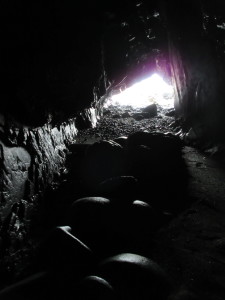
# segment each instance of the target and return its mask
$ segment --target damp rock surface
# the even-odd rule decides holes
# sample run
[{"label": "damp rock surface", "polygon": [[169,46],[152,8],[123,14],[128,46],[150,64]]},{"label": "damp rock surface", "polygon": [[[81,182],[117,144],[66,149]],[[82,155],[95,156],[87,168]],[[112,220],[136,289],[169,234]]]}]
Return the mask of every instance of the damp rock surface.
[{"label": "damp rock surface", "polygon": [[1,155],[2,173],[3,187],[1,201],[1,205],[3,209],[1,207],[1,220],[9,213],[13,204],[23,199],[24,194],[27,180],[29,175],[28,172],[31,162],[31,156],[25,148],[21,147],[8,147],[0,142]]}]

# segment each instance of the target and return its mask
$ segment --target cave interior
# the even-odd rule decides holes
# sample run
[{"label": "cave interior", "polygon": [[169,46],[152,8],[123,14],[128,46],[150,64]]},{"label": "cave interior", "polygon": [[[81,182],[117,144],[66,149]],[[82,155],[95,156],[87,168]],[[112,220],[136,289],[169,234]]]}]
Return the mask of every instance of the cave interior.
[{"label": "cave interior", "polygon": [[[0,5],[0,95],[1,99],[0,116],[0,299],[84,299],[135,299],[179,300],[204,299],[223,300],[225,295],[225,129],[225,5],[222,0],[157,0],[61,1],[57,0],[31,1],[1,0]],[[128,101],[121,105],[117,102],[125,93]],[[154,79],[149,95],[146,91],[150,85],[150,77]],[[135,93],[140,83],[139,94]]]}]

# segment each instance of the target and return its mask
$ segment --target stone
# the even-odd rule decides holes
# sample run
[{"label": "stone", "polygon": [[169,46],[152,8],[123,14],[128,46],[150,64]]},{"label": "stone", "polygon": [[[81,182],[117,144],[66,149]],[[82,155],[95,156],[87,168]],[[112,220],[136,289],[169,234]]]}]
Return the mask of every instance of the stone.
[{"label": "stone", "polygon": [[109,109],[104,109],[103,111],[103,115],[109,115],[111,113]]},{"label": "stone", "polygon": [[104,248],[104,242],[112,237],[110,235],[113,221],[113,217],[111,205],[111,200],[101,197],[87,197],[76,200],[73,204],[71,208],[69,214],[70,225],[72,229],[72,233],[88,245],[95,250],[97,249],[101,251],[100,247]]},{"label": "stone", "polygon": [[117,119],[122,117],[122,115],[118,114],[114,114],[113,113],[112,118]]},{"label": "stone", "polygon": [[69,152],[70,150],[72,154],[79,155],[83,155],[87,150],[87,148],[91,145],[89,144],[74,143],[68,146]]},{"label": "stone", "polygon": [[157,151],[164,152],[168,152],[172,153],[175,151],[179,151],[180,152],[182,148],[182,143],[180,139],[176,136],[172,134],[166,134],[159,132],[150,132],[152,133],[146,132],[135,132],[135,133],[128,136],[128,147],[130,146],[143,145],[148,146],[148,147],[157,149]]},{"label": "stone", "polygon": [[51,231],[42,242],[39,246],[38,257],[39,262],[39,266],[41,265],[44,267],[51,268],[58,271],[64,269],[69,270],[73,269],[73,276],[77,278],[84,274],[87,269],[91,268],[94,262],[94,257],[93,253],[87,245],[82,242],[71,233],[72,229],[68,226],[58,226]]},{"label": "stone", "polygon": [[168,110],[165,114],[165,116],[172,117],[176,116],[175,115],[175,110],[173,109]]},{"label": "stone", "polygon": [[127,142],[127,136],[120,136],[122,137],[115,138],[114,141],[115,142],[123,147],[125,147]]},{"label": "stone", "polygon": [[95,188],[95,185],[108,178],[121,175],[124,171],[124,154],[122,146],[113,141],[101,141],[93,144],[88,147],[86,154],[82,172],[81,177],[84,182],[88,188]]},{"label": "stone", "polygon": [[160,216],[159,214],[150,204],[140,200],[137,200],[133,201],[129,210],[130,210],[131,230],[132,235],[134,236],[135,240],[144,240],[149,239],[149,238],[153,232],[154,233],[160,226]]},{"label": "stone", "polygon": [[192,128],[191,127],[187,133],[186,133],[184,138],[185,142],[191,144],[191,143],[195,143],[198,139],[198,137],[194,129]]},{"label": "stone", "polygon": [[[147,132],[137,132],[128,136],[127,146],[128,150],[132,152],[135,147],[138,146],[140,150],[140,145],[147,147],[151,151],[151,155],[149,159],[153,165],[157,165],[160,173],[160,166],[165,171],[169,166],[174,167],[175,163],[181,164],[182,156],[182,150],[183,144],[179,137],[171,134],[166,134],[158,132],[149,133]],[[139,154],[137,152],[136,156]]]},{"label": "stone", "polygon": [[97,186],[96,193],[105,197],[111,198],[118,199],[118,201],[122,202],[121,205],[125,200],[125,202],[129,201],[130,202],[133,197],[135,197],[137,186],[137,180],[135,177],[131,176],[119,176],[115,177],[109,178],[102,182]]},{"label": "stone", "polygon": [[[157,133],[138,132],[129,136],[126,151],[126,156],[127,168],[131,174],[137,178],[139,183],[139,191],[138,198],[148,202],[149,201],[156,207],[161,210],[178,211],[184,206],[188,182],[189,177],[187,167],[182,156],[182,144],[179,138],[167,134]],[[149,196],[149,189],[151,186],[151,196]]]},{"label": "stone", "polygon": [[128,146],[126,150],[126,156],[125,160],[127,172],[139,180],[148,176],[153,172],[153,168],[157,165],[157,152],[154,156],[154,153],[150,147],[143,145],[137,145],[135,146]]},{"label": "stone", "polygon": [[148,117],[153,117],[157,115],[157,107],[155,103],[153,103],[148,106],[142,109],[143,114],[144,113],[146,113],[150,116]]},{"label": "stone", "polygon": [[142,253],[145,249],[146,245],[150,246],[151,242],[152,236],[161,225],[161,215],[149,204],[143,201],[138,200],[132,201],[132,197],[128,200],[123,202],[123,200],[121,197],[121,201],[117,201],[112,200],[114,212],[113,213],[114,218],[111,230],[112,234],[112,244],[111,248],[114,254],[125,251],[129,251],[137,253]]},{"label": "stone", "polygon": [[149,118],[149,114],[147,112],[137,113],[139,112],[132,114],[132,117],[137,121],[138,121]]},{"label": "stone", "polygon": [[102,278],[97,276],[87,276],[82,280],[78,286],[76,293],[76,299],[79,300],[91,300],[95,299],[102,300],[114,300],[118,299],[113,288],[110,284],[109,282]]},{"label": "stone", "polygon": [[126,118],[131,117],[131,114],[128,112],[124,112],[122,115],[123,118]]},{"label": "stone", "polygon": [[97,274],[101,277],[107,280],[114,287],[116,292],[120,295],[121,299],[136,299],[145,300],[149,299],[166,300],[170,294],[172,289],[170,281],[168,276],[162,268],[156,263],[150,259],[146,257],[140,255],[129,253],[123,253],[104,259],[99,265]]}]

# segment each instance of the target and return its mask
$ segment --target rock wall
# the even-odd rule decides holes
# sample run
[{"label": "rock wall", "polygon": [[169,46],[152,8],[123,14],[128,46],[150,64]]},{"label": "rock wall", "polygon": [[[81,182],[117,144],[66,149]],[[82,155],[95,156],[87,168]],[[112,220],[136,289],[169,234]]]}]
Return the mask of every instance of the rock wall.
[{"label": "rock wall", "polygon": [[[10,120],[1,115],[0,122],[0,226],[0,265],[4,270],[6,266],[2,266],[1,258],[5,257],[3,262],[7,261],[6,257],[10,257],[23,247],[30,232],[31,224],[39,207],[39,205],[45,194],[46,189],[55,189],[65,177],[66,171],[65,162],[68,151],[67,146],[76,142],[76,138],[78,131],[77,119],[80,118],[86,125],[94,127],[100,114],[100,107],[87,109],[76,117],[58,125],[46,124],[44,126],[36,128],[28,128],[14,123]],[[9,265],[13,262],[8,260]]]},{"label": "rock wall", "polygon": [[176,88],[176,96],[175,107],[179,115],[183,118],[187,131],[191,128],[195,131],[196,137],[204,142],[209,141],[217,142],[219,140],[224,140],[225,134],[224,128],[225,94],[223,89],[225,76],[224,69],[225,64],[224,47],[225,29],[222,25],[225,18],[223,9],[219,12],[214,10],[214,4],[207,6],[205,1],[201,3],[194,1],[185,1],[181,4],[178,0],[173,0],[166,7],[166,13],[169,47],[169,53],[171,65],[173,81]]}]

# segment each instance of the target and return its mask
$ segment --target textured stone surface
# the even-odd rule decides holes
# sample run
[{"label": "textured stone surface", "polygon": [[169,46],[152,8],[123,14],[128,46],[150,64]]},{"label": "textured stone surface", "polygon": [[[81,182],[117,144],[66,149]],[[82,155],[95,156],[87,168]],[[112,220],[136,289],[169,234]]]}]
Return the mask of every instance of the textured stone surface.
[{"label": "textured stone surface", "polygon": [[28,179],[28,171],[31,162],[31,158],[28,152],[24,148],[20,147],[8,147],[4,145],[4,144],[0,142],[1,153],[2,175],[2,182],[3,188],[1,191],[1,196],[0,201],[1,205],[0,214],[1,218],[3,218],[11,208],[14,203],[22,199],[24,195],[26,182]]},{"label": "textured stone surface", "polygon": [[[4,130],[2,138],[5,141],[0,143],[0,162],[1,166],[0,197],[0,233],[2,240],[2,250],[6,251],[4,255],[15,254],[19,249],[24,248],[26,239],[31,228],[31,222],[35,223],[34,218],[41,199],[46,188],[53,187],[60,181],[60,177],[65,168],[66,150],[67,152],[66,144],[74,142],[77,131],[73,122],[70,121],[57,127],[53,127],[49,125],[34,129],[10,127],[3,127]],[[12,255],[11,261],[9,259],[8,263],[11,269],[12,267],[11,263],[15,263]],[[5,257],[3,261],[7,261]]]},{"label": "textured stone surface", "polygon": [[[42,230],[39,226],[40,205],[46,190],[56,189],[65,177],[66,169],[65,164],[69,145],[76,142],[76,138],[78,131],[76,124],[76,118],[70,119],[66,122],[57,125],[47,124],[41,127],[35,128],[29,128],[16,124],[7,117],[1,115],[0,122],[0,235],[1,239],[0,247],[2,251],[0,253],[0,279],[4,272],[13,272],[13,269],[17,263],[17,268],[23,269],[23,262],[25,253],[30,248],[28,238]],[[92,127],[96,125],[98,115],[100,111],[100,107],[97,109],[91,108],[85,110],[82,116],[82,121]],[[16,262],[15,259],[21,260]]]},{"label": "textured stone surface", "polygon": [[224,97],[224,67],[225,63],[224,48],[224,31],[221,27],[222,19],[224,19],[224,8],[222,2],[210,3],[204,0],[201,4],[192,0],[185,3],[174,0],[165,4],[169,42],[169,57],[171,65],[171,73],[176,96],[175,107],[177,113],[184,119],[187,132],[192,126],[198,133],[198,139],[203,143],[210,140],[214,142],[224,140],[224,114],[225,110]]}]

